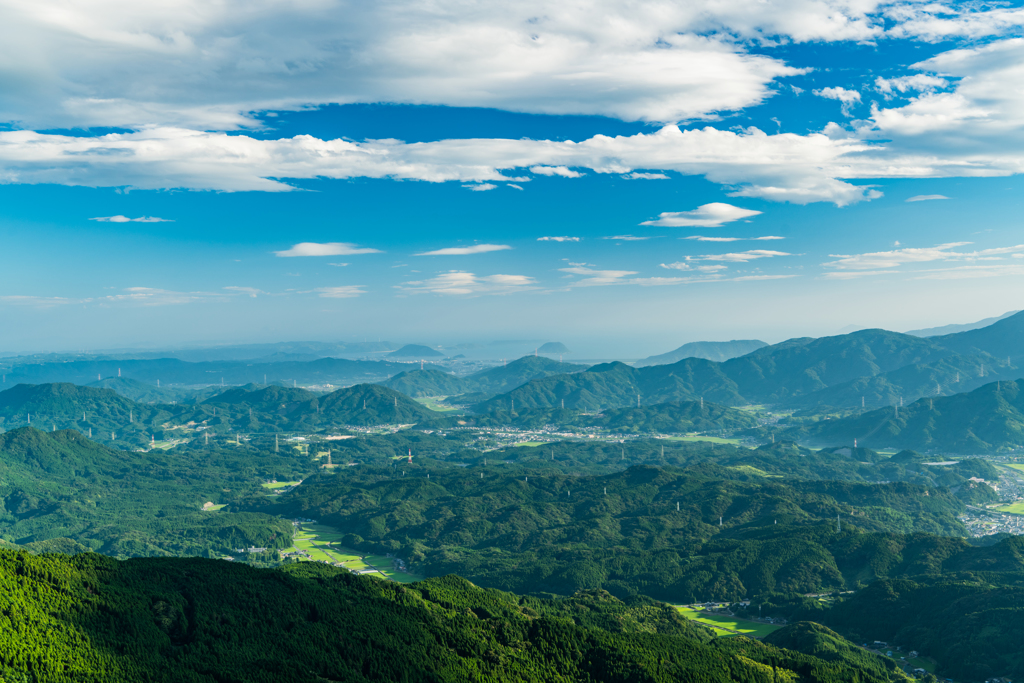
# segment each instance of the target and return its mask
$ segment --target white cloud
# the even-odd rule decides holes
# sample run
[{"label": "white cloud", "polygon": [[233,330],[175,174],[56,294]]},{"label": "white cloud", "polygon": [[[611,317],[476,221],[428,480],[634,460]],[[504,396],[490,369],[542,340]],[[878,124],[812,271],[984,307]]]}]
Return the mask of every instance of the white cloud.
[{"label": "white cloud", "polygon": [[296,244],[287,250],[272,252],[279,257],[298,257],[321,256],[354,255],[377,253],[383,253],[378,250],[370,248],[361,248],[354,244],[348,243],[317,243],[305,242]]},{"label": "white cloud", "polygon": [[900,272],[893,270],[874,270],[870,271],[838,271],[828,272],[823,275],[824,279],[837,280],[846,280],[855,279],[868,276],[893,274]]},{"label": "white cloud", "polygon": [[590,267],[575,266],[558,270],[573,275],[585,276],[584,279],[575,281],[572,286],[588,286],[618,284],[625,284],[624,278],[631,275],[636,275],[637,271],[613,270],[596,270]]},{"label": "white cloud", "polygon": [[496,189],[498,186],[491,183],[483,183],[481,184],[468,184],[462,185],[463,188],[467,188],[472,191],[477,192],[488,191]]},{"label": "white cloud", "polygon": [[896,24],[888,31],[889,36],[896,38],[911,37],[934,42],[960,37],[975,39],[1003,34],[1024,26],[1024,8],[1001,6],[993,3],[906,2],[893,4],[885,8],[885,15]]},{"label": "white cloud", "polygon": [[825,266],[842,270],[861,271],[876,271],[880,269],[895,268],[908,264],[941,261],[962,261],[999,260],[1004,256],[1015,256],[1015,254],[1024,252],[1024,244],[1009,247],[985,249],[972,252],[957,252],[953,249],[971,244],[968,242],[956,242],[923,248],[904,248],[895,250],[852,255],[831,255],[839,260],[821,264]]},{"label": "white cloud", "polygon": [[632,180],[654,180],[669,179],[669,176],[661,173],[633,172],[622,176],[623,179]]},{"label": "white cloud", "polygon": [[396,287],[402,292],[415,293],[429,293],[445,295],[502,295],[536,289],[535,279],[527,276],[500,274],[485,276],[478,276],[473,273],[461,271],[448,271],[428,280],[407,282]]},{"label": "white cloud", "polygon": [[416,254],[418,256],[438,256],[469,255],[478,254],[513,249],[508,245],[482,244],[465,247],[453,247],[440,249]]},{"label": "white cloud", "polygon": [[124,293],[95,298],[90,300],[101,304],[114,303],[128,303],[146,306],[177,305],[206,301],[225,301],[229,295],[213,292],[182,292],[146,287],[130,287],[122,290]]},{"label": "white cloud", "polygon": [[582,238],[578,237],[562,236],[545,236],[543,237],[537,238],[537,241],[544,241],[567,242],[579,242]]},{"label": "white cloud", "polygon": [[545,166],[532,166],[529,170],[536,174],[548,176],[558,176],[568,178],[578,178],[583,176],[584,174],[574,171],[563,166],[557,166],[553,167]]},{"label": "white cloud", "polygon": [[363,285],[353,285],[349,286],[340,286],[317,288],[311,291],[317,293],[320,298],[330,298],[334,299],[341,298],[356,298],[366,293]]},{"label": "white cloud", "polygon": [[905,200],[906,203],[923,201],[940,200],[949,199],[945,195],[933,194],[931,195],[919,195],[911,197]]},{"label": "white cloud", "polygon": [[509,183],[505,186],[507,187],[518,190],[522,191],[524,188],[517,184],[513,183]]},{"label": "white cloud", "polygon": [[758,215],[763,212],[744,209],[725,203],[715,203],[704,204],[693,211],[675,212],[662,212],[657,220],[642,221],[641,225],[668,227],[719,227],[723,224]]},{"label": "white cloud", "polygon": [[748,238],[726,237],[689,236],[680,239],[701,241],[702,242],[724,242],[747,241],[768,241],[785,239],[785,237],[777,236],[765,236]]},{"label": "white cloud", "polygon": [[116,216],[90,218],[91,221],[120,223],[135,222],[152,223],[163,222],[173,222],[173,220],[146,216],[135,218],[131,218],[121,215],[114,215]]},{"label": "white cloud", "polygon": [[743,262],[765,258],[771,258],[783,256],[792,256],[793,254],[783,252],[767,250],[749,250],[744,252],[694,256],[689,256],[685,258],[688,260]]},{"label": "white cloud", "polygon": [[235,293],[248,295],[251,298],[257,298],[258,295],[267,293],[257,288],[238,286],[227,286],[222,288]]},{"label": "white cloud", "polygon": [[839,87],[827,87],[822,89],[814,90],[813,94],[820,97],[837,100],[841,103],[841,110],[844,116],[851,117],[851,110],[853,106],[861,101],[861,96],[859,92]]},{"label": "white cloud", "polygon": [[350,264],[346,263],[329,263],[328,265],[336,267],[346,267]]},{"label": "white cloud", "polygon": [[646,240],[651,239],[651,237],[645,236],[621,235],[616,236],[602,237],[601,239],[609,240],[630,241],[642,241]]},{"label": "white cloud", "polygon": [[926,74],[916,74],[912,75],[888,79],[878,76],[875,81],[876,90],[890,98],[896,92],[902,93],[913,92],[933,92],[947,87],[949,83],[946,79]]}]

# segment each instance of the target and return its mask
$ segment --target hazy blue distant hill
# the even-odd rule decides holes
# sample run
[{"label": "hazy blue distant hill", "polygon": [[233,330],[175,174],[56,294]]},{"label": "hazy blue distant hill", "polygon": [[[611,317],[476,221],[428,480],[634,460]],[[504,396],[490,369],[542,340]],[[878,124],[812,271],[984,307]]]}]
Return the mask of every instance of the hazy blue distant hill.
[{"label": "hazy blue distant hill", "polygon": [[922,398],[901,408],[894,406],[875,410],[856,416],[819,422],[812,425],[795,428],[787,433],[790,438],[797,438],[813,443],[834,445],[852,443],[855,438],[860,445],[877,448],[893,447],[967,454],[996,452],[1024,447],[1024,393],[1020,382],[998,381],[965,393],[933,398]]},{"label": "hazy blue distant hill", "polygon": [[59,382],[89,384],[97,381],[97,376],[130,378],[150,384],[211,385],[241,385],[252,383],[344,384],[355,382],[379,381],[409,368],[407,364],[384,361],[365,361],[330,358],[299,362],[251,363],[235,361],[188,362],[169,358],[148,360],[88,360],[17,365],[7,372],[7,384],[26,383],[37,384]]},{"label": "hazy blue distant hill", "polygon": [[744,355],[769,345],[761,340],[733,340],[724,342],[693,342],[685,344],[671,352],[649,357],[633,363],[634,367],[644,367],[652,365],[671,364],[687,358],[700,358],[720,362]]},{"label": "hazy blue distant hill", "polygon": [[125,377],[110,377],[84,385],[93,388],[103,388],[112,389],[120,395],[140,403],[154,403],[165,404],[200,399],[211,394],[213,390],[205,389],[186,389],[178,387],[161,387]]},{"label": "hazy blue distant hill", "polygon": [[444,357],[444,354],[430,347],[417,344],[407,344],[399,349],[388,354],[388,358],[418,359],[437,358]]},{"label": "hazy blue distant hill", "polygon": [[906,331],[906,334],[922,337],[932,337],[968,331],[985,327],[1018,313],[1018,311],[1011,311],[1000,316],[987,318],[973,323],[961,324],[950,324],[937,327]]},{"label": "hazy blue distant hill", "polygon": [[546,342],[538,348],[538,353],[551,355],[566,354],[570,353],[570,351],[565,345],[560,342]]},{"label": "hazy blue distant hill", "polygon": [[1011,361],[1024,356],[1024,310],[1004,318],[990,325],[972,330],[934,337],[929,339],[943,346],[963,354],[987,353],[995,357],[998,362],[1005,362],[1009,356]]}]

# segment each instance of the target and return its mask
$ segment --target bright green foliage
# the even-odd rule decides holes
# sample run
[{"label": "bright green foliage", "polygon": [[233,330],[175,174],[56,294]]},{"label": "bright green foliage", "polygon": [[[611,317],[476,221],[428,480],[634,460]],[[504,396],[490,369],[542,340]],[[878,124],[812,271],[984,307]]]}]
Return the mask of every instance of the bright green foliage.
[{"label": "bright green foliage", "polygon": [[[117,451],[89,440],[74,431],[43,432],[30,428],[21,428],[0,435],[0,536],[36,549],[36,544],[54,539],[71,539],[94,550],[117,556],[192,555],[250,547],[280,548],[290,546],[291,523],[265,514],[238,511],[237,502],[258,493],[260,480],[300,477],[309,467],[307,460],[244,448],[198,450],[188,448],[144,453]],[[230,511],[202,512],[204,502],[234,504]],[[45,543],[37,549],[51,549]]]},{"label": "bright green foliage", "polygon": [[[872,549],[863,557],[848,552],[841,563],[836,554],[856,538],[875,538],[864,531],[964,533],[957,516],[964,507],[948,490],[927,490],[904,483],[871,485],[836,482],[787,482],[748,475],[707,464],[679,471],[637,467],[608,476],[567,476],[554,471],[505,474],[498,470],[433,470],[429,480],[421,473],[383,477],[351,474],[313,477],[266,511],[279,510],[290,516],[314,517],[348,533],[342,544],[369,552],[395,552],[414,563],[409,568],[427,576],[456,572],[484,585],[520,592],[545,591],[568,595],[580,589],[605,588],[619,595],[640,593],[673,602],[688,603],[705,599],[736,599],[771,590],[814,591],[872,579],[890,561],[877,558],[896,551]],[[836,514],[844,517],[844,531],[835,530]]]},{"label": "bright green foliage", "polygon": [[641,600],[625,604],[605,594],[592,592],[561,600],[526,598],[481,589],[455,576],[406,585],[380,581],[305,562],[282,570],[261,570],[214,560],[190,559],[139,559],[120,562],[92,554],[69,557],[0,551],[0,656],[4,680],[72,683],[201,683],[223,681],[280,683],[315,681],[631,681],[657,683],[661,681],[875,683],[897,680],[888,672],[854,657],[825,660],[743,638],[713,641],[704,630],[683,620],[669,606]]}]

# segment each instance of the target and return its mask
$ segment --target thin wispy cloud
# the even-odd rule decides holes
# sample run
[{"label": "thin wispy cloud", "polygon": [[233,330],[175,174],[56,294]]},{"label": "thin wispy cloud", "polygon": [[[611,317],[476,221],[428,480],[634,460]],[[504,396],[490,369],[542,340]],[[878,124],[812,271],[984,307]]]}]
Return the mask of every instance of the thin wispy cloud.
[{"label": "thin wispy cloud", "polygon": [[949,199],[949,197],[943,195],[937,194],[931,194],[929,195],[919,195],[911,197],[905,200],[907,203],[924,201],[941,200]]},{"label": "thin wispy cloud", "polygon": [[703,205],[692,211],[674,212],[663,212],[655,219],[642,222],[641,225],[665,227],[719,227],[727,223],[759,215],[763,212],[745,209],[725,203],[716,202]]},{"label": "thin wispy cloud", "polygon": [[543,241],[566,242],[577,242],[581,241],[582,237],[558,236],[545,236],[543,237],[537,238],[537,241]]},{"label": "thin wispy cloud", "polygon": [[613,236],[603,237],[601,239],[607,240],[628,241],[642,241],[652,239],[650,236],[646,236],[622,235]]},{"label": "thin wispy cloud", "polygon": [[262,294],[267,294],[264,291],[257,288],[240,286],[227,286],[222,289],[235,293],[247,295],[251,298],[256,298]]},{"label": "thin wispy cloud", "polygon": [[665,180],[670,179],[669,176],[663,173],[633,172],[620,176],[624,179],[629,180]]},{"label": "thin wispy cloud", "polygon": [[372,248],[363,248],[351,243],[321,243],[305,242],[296,244],[287,250],[272,252],[279,257],[306,257],[373,254],[383,252]]},{"label": "thin wispy cloud", "polygon": [[984,249],[971,252],[954,251],[959,247],[968,246],[971,242],[952,242],[931,247],[915,248],[904,248],[887,251],[850,255],[830,255],[839,260],[823,263],[824,267],[842,270],[856,270],[867,271],[896,268],[904,265],[942,261],[963,261],[1000,260],[1006,256],[1015,257],[1019,254],[1024,254],[1024,244],[1008,247]]},{"label": "thin wispy cloud", "polygon": [[480,184],[465,184],[461,186],[475,192],[481,192],[493,190],[499,186],[491,183],[482,183]]},{"label": "thin wispy cloud", "polygon": [[688,261],[711,261],[734,262],[741,263],[759,259],[792,256],[791,253],[769,250],[749,250],[744,252],[739,252],[720,254],[713,254],[684,257]]},{"label": "thin wispy cloud", "polygon": [[564,166],[534,166],[529,169],[532,173],[540,175],[551,176],[556,176],[568,178],[578,178],[583,176],[584,174],[572,170]]},{"label": "thin wispy cloud", "polygon": [[465,271],[450,271],[425,280],[407,282],[395,287],[401,292],[416,294],[423,293],[456,296],[493,295],[505,295],[537,289],[536,282],[533,278],[522,275],[500,274],[481,276]]},{"label": "thin wispy cloud", "polygon": [[96,217],[88,219],[91,221],[121,223],[135,222],[148,223],[173,222],[173,219],[166,219],[157,217],[147,216],[132,218],[121,215],[114,215],[116,216],[100,217]]},{"label": "thin wispy cloud", "polygon": [[363,285],[349,285],[347,286],[340,286],[317,288],[311,291],[317,294],[320,298],[339,299],[355,298],[364,295],[366,291]]},{"label": "thin wispy cloud", "polygon": [[732,237],[720,237],[698,236],[690,236],[679,239],[693,240],[704,242],[724,242],[747,241],[763,241],[782,240],[786,237],[778,236],[766,236],[746,238]]},{"label": "thin wispy cloud", "polygon": [[415,254],[418,256],[443,256],[472,255],[513,249],[510,245],[488,244],[479,244],[465,247],[451,247]]}]

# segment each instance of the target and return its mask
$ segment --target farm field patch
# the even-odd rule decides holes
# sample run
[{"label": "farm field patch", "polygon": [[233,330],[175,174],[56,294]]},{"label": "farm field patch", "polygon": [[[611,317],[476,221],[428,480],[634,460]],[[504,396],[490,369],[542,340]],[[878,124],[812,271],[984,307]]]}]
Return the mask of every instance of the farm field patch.
[{"label": "farm field patch", "polygon": [[712,627],[718,635],[723,637],[741,634],[756,638],[762,638],[782,627],[770,624],[766,624],[728,616],[708,613],[704,611],[682,606],[676,606],[677,610],[685,617],[692,620]]}]

